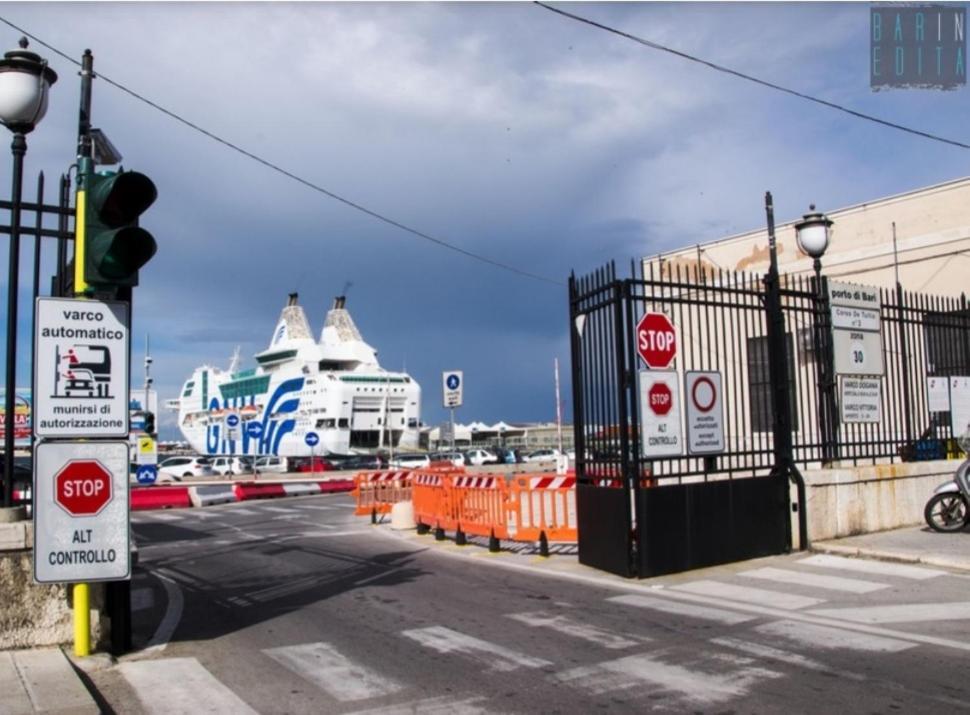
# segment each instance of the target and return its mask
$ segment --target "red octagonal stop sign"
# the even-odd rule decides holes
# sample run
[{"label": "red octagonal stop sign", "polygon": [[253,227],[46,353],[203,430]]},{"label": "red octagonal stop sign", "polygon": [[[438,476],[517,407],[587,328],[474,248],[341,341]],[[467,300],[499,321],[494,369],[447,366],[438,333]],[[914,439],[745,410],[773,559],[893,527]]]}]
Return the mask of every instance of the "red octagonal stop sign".
[{"label": "red octagonal stop sign", "polygon": [[639,320],[636,330],[637,348],[639,354],[648,367],[655,368],[666,368],[672,363],[677,351],[675,328],[664,313],[648,312]]},{"label": "red octagonal stop sign", "polygon": [[55,494],[55,502],[68,513],[74,516],[89,516],[98,514],[112,499],[112,474],[97,460],[78,460],[70,462],[56,474],[54,482]]},{"label": "red octagonal stop sign", "polygon": [[673,402],[672,394],[670,389],[664,382],[657,382],[650,386],[648,393],[648,401],[650,409],[658,416],[664,416],[670,412]]}]

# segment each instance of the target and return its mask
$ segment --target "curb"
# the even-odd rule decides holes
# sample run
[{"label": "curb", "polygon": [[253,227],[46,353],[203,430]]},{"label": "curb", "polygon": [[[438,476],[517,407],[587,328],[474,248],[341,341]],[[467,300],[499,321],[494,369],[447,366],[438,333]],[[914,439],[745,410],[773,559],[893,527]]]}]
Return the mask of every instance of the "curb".
[{"label": "curb", "polygon": [[911,554],[860,547],[829,545],[820,546],[812,545],[809,550],[816,553],[824,553],[834,555],[892,562],[930,566],[970,572],[970,562],[953,560],[943,556],[915,556]]},{"label": "curb", "polygon": [[202,508],[213,505],[260,499],[348,492],[356,488],[352,479],[336,479],[335,480],[314,482],[238,482],[228,485],[176,486],[133,486],[130,490],[130,507],[132,511],[140,511],[175,508]]}]

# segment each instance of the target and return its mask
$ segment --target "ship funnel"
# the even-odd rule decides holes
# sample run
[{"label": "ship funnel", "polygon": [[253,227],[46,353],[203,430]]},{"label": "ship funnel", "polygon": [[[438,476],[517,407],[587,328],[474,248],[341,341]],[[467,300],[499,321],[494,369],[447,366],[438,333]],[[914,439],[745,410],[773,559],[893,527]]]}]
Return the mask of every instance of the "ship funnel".
[{"label": "ship funnel", "polygon": [[269,347],[271,349],[276,349],[284,347],[293,347],[294,341],[308,340],[312,342],[313,335],[302,306],[298,305],[298,293],[290,293],[288,297],[287,304],[283,309],[279,320],[272,336]]},{"label": "ship funnel", "polygon": [[298,293],[290,293],[288,296],[288,300],[287,305],[288,307],[292,306],[296,306],[298,303]]},{"label": "ship funnel", "polygon": [[345,308],[346,300],[346,296],[338,296],[334,298],[333,309],[336,310],[340,310]]},{"label": "ship funnel", "polygon": [[323,352],[325,362],[342,365],[342,369],[351,369],[350,366],[360,364],[378,367],[376,352],[363,339],[345,306],[347,296],[337,296],[334,300],[333,307],[328,311],[319,342]]}]

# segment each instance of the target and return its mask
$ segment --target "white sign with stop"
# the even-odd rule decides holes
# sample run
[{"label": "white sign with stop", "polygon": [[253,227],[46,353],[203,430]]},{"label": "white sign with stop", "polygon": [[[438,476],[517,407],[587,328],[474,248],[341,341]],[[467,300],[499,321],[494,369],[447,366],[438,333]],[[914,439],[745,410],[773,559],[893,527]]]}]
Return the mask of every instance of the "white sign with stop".
[{"label": "white sign with stop", "polygon": [[679,456],[683,454],[684,445],[681,415],[679,380],[677,371],[645,370],[638,373],[639,381],[641,444],[642,455],[646,457]]},{"label": "white sign with stop", "polygon": [[129,579],[131,574],[128,483],[129,445],[125,442],[84,442],[41,442],[36,445],[34,463],[34,579],[39,583],[86,582]]}]

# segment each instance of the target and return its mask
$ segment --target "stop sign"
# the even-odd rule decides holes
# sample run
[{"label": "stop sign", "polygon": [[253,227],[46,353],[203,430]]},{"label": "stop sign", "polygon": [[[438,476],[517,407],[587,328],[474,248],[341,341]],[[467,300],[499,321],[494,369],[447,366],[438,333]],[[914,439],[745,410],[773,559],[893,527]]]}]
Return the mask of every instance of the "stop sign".
[{"label": "stop sign", "polygon": [[664,382],[656,382],[650,388],[648,392],[648,403],[651,410],[658,416],[664,416],[670,412],[673,402],[672,394],[670,389]]},{"label": "stop sign", "polygon": [[669,366],[676,355],[677,347],[674,326],[664,313],[647,312],[639,321],[636,329],[637,351],[649,368],[665,368]]},{"label": "stop sign", "polygon": [[89,516],[98,514],[112,499],[112,473],[96,460],[76,460],[67,463],[56,475],[54,480],[55,502],[68,513],[74,516]]}]

